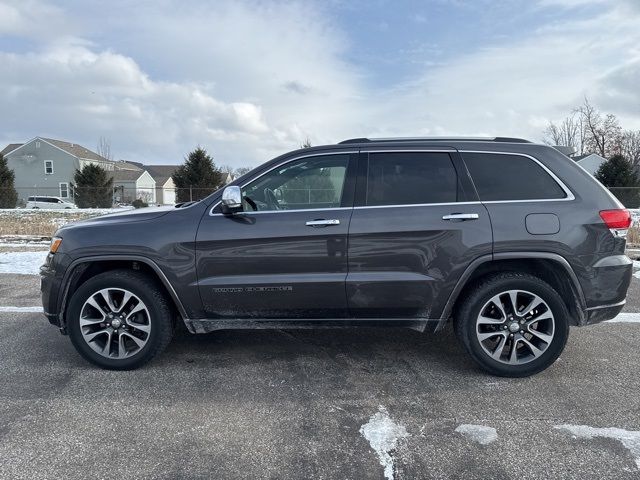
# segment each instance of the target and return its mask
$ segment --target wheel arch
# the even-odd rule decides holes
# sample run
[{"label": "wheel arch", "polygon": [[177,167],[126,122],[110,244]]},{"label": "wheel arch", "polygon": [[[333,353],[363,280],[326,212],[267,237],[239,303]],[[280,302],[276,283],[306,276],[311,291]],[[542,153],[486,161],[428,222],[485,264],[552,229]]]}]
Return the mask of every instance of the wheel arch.
[{"label": "wheel arch", "polygon": [[156,280],[167,296],[175,310],[184,320],[187,316],[185,309],[175,290],[164,273],[154,261],[146,257],[131,255],[103,255],[79,258],[71,263],[64,275],[58,301],[60,316],[61,328],[66,329],[65,316],[69,301],[74,291],[89,278],[96,274],[111,270],[128,269],[136,271],[143,271]]},{"label": "wheel arch", "polygon": [[442,329],[454,312],[460,300],[465,297],[464,292],[474,285],[480,278],[493,273],[505,271],[514,271],[527,272],[540,278],[548,283],[559,292],[570,314],[570,324],[575,325],[581,325],[585,323],[586,302],[583,291],[576,274],[567,260],[560,255],[547,252],[504,252],[480,257],[473,261],[462,274],[448,299],[435,330]]}]

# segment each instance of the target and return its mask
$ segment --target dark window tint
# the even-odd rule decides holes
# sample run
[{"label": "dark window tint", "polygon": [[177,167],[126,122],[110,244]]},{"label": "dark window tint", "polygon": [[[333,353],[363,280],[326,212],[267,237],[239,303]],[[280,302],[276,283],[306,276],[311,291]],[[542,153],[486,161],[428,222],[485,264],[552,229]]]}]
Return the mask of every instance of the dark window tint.
[{"label": "dark window tint", "polygon": [[463,157],[477,189],[481,201],[527,200],[544,199],[559,199],[567,197],[564,191],[559,185],[543,168],[530,158],[519,155],[480,153],[464,153]]},{"label": "dark window tint", "polygon": [[373,153],[369,155],[366,204],[374,206],[381,205],[399,205],[456,202],[458,198],[458,182],[457,175],[449,155],[445,153],[428,153],[424,152],[406,153],[391,153]]}]

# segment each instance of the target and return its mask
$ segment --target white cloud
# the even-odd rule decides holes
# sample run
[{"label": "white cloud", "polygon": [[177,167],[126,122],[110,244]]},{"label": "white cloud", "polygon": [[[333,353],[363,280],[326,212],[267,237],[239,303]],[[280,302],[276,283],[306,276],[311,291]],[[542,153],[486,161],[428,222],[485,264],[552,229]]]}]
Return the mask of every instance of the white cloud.
[{"label": "white cloud", "polygon": [[41,2],[0,2],[0,33],[15,40],[28,39],[28,48],[16,49],[0,46],[3,74],[0,78],[0,106],[7,126],[0,132],[0,141],[9,143],[44,134],[94,146],[100,136],[109,137],[117,157],[152,163],[177,162],[197,144],[208,148],[218,162],[237,166],[258,163],[298,146],[308,135],[314,144],[338,141],[351,136],[477,134],[522,136],[538,139],[548,119],[562,117],[587,94],[598,105],[620,115],[628,127],[640,128],[639,105],[640,11],[628,7],[634,2],[616,3],[594,0],[540,0],[539,8],[554,8],[551,3],[571,9],[590,2],[598,15],[561,21],[518,35],[518,39],[472,49],[465,55],[446,57],[446,64],[419,63],[420,52],[412,52],[410,61],[425,65],[422,75],[383,91],[369,86],[365,73],[345,60],[350,47],[348,33],[338,30],[327,11],[308,2],[250,2],[180,3],[173,1],[132,4],[117,0],[70,11]]}]

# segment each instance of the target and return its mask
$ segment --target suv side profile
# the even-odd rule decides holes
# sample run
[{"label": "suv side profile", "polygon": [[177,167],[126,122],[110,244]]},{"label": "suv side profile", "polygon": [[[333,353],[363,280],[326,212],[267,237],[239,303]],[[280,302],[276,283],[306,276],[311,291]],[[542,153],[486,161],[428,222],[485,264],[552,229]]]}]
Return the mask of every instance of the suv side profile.
[{"label": "suv side profile", "polygon": [[176,322],[183,321],[190,333],[205,333],[221,329],[359,326],[403,327],[439,332],[450,322],[467,352],[480,367],[495,375],[519,377],[541,372],[556,360],[566,344],[570,326],[585,326],[615,317],[623,308],[632,273],[632,262],[625,255],[625,234],[631,223],[629,212],[599,183],[573,161],[551,147],[513,138],[449,139],[353,139],[334,145],[298,150],[273,159],[201,201],[103,216],[64,226],[56,234],[45,264],[41,267],[42,297],[46,318],[68,335],[79,353],[90,362],[108,369],[132,369],[146,363],[168,345]]}]

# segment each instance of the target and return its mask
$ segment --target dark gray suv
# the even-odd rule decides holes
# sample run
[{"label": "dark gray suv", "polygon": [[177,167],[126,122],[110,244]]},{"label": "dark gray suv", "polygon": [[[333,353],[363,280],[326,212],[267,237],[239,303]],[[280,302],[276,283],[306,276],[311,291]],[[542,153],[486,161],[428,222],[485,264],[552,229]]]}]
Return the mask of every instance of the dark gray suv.
[{"label": "dark gray suv", "polygon": [[114,214],[67,225],[58,231],[41,272],[43,309],[50,322],[68,334],[81,355],[95,364],[110,369],[132,369],[148,361],[168,345],[177,322],[182,321],[193,334],[221,329],[362,326],[406,327],[439,332],[451,319],[458,337],[477,365],[498,376],[526,376],[543,370],[556,360],[566,344],[570,325],[581,326],[613,318],[623,307],[632,272],[632,263],[624,254],[626,233],[631,223],[630,215],[614,197],[578,165],[551,147],[511,138],[473,139],[360,139],[295,151],[271,160],[200,202]]}]

